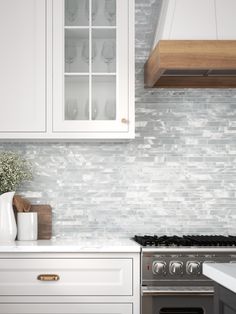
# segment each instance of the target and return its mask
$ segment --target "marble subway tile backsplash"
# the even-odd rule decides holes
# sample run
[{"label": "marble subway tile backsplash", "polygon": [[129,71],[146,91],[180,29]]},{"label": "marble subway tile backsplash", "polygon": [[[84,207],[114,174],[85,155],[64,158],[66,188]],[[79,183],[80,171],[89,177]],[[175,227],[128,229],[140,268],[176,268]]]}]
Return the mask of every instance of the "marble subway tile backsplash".
[{"label": "marble subway tile backsplash", "polygon": [[156,17],[159,11],[160,1],[149,0],[145,1],[137,0],[136,5],[136,22],[137,26],[136,51],[136,139],[128,142],[112,143],[11,143],[0,144],[0,150],[11,150],[21,153],[32,162],[34,170],[34,178],[32,182],[24,185],[19,192],[28,197],[35,203],[50,203],[53,208],[53,236],[58,237],[88,237],[92,236],[107,237],[121,237],[132,236],[137,233],[178,234],[188,233],[195,234],[236,234],[236,90],[217,89],[195,90],[191,89],[171,90],[144,89],[143,80],[143,64],[148,54],[153,38]]}]

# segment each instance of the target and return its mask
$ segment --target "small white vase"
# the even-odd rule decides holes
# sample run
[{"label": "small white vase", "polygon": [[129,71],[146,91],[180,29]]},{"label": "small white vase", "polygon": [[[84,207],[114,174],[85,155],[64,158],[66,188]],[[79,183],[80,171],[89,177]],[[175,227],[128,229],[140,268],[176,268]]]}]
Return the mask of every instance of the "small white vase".
[{"label": "small white vase", "polygon": [[15,240],[16,238],[17,231],[16,222],[13,209],[13,199],[15,192],[8,192],[1,195],[0,196],[0,242],[10,242]]}]

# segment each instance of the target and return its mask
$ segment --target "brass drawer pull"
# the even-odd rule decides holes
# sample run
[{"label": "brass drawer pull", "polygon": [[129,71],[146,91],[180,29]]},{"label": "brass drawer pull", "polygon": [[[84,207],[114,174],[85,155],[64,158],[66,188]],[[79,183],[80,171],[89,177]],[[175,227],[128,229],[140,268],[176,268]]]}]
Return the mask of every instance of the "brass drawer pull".
[{"label": "brass drawer pull", "polygon": [[122,118],[121,121],[123,124],[128,124],[129,122],[130,121],[125,118]]},{"label": "brass drawer pull", "polygon": [[59,275],[53,274],[42,274],[38,275],[37,279],[40,281],[59,281],[60,279]]}]

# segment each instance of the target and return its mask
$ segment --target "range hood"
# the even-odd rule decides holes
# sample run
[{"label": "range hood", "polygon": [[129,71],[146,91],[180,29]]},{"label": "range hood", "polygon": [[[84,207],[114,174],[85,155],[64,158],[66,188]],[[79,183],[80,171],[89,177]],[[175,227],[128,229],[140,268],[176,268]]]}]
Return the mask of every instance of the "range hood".
[{"label": "range hood", "polygon": [[235,18],[236,6],[236,0],[163,0],[159,22],[157,28],[153,49],[145,65],[145,86],[161,88],[169,87],[214,88],[236,88],[236,22]]}]

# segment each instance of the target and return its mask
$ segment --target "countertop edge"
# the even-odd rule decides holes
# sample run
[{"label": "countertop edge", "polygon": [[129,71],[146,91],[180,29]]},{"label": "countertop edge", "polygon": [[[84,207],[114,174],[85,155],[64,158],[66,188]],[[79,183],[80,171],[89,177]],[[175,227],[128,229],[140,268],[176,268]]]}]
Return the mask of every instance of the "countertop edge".
[{"label": "countertop edge", "polygon": [[[225,265],[226,268],[229,264],[223,264],[214,263],[210,264],[204,263],[203,266],[203,274],[214,281],[218,284],[219,284],[235,293],[236,293],[236,277],[230,275],[222,270],[217,268],[217,264],[218,265],[222,266]],[[235,265],[234,264],[236,270],[236,263]]]},{"label": "countertop edge", "polygon": [[141,246],[136,243],[131,239],[127,239],[120,241],[113,240],[113,241],[98,240],[98,241],[85,240],[73,241],[73,238],[71,241],[65,240],[67,241],[59,240],[61,241],[53,240],[25,241],[16,241],[9,243],[0,243],[0,253],[141,253]]}]

